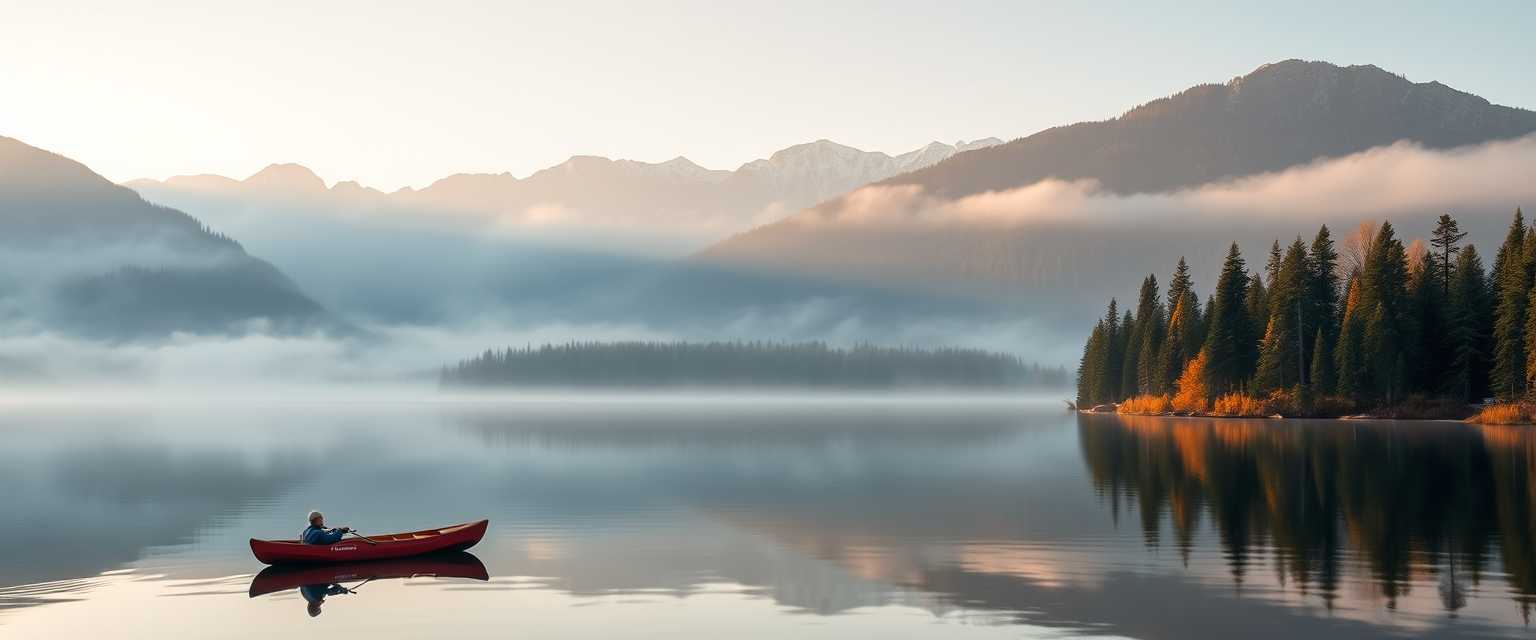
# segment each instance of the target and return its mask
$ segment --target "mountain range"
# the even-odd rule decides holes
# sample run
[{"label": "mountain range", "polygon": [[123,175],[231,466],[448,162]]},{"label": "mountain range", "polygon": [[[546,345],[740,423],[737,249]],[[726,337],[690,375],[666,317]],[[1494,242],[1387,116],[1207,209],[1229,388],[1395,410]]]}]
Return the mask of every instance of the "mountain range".
[{"label": "mountain range", "polygon": [[1324,158],[1334,158],[1405,140],[1436,150],[1518,137],[1536,130],[1536,112],[1491,104],[1488,100],[1433,81],[1416,83],[1372,65],[1345,66],[1293,59],[1265,65],[1222,84],[1203,84],[1139,106],[1114,119],[1051,128],[1010,142],[963,155],[945,163],[887,179],[883,184],[920,185],[930,194],[951,198],[1018,187],[1049,178],[1095,180],[1104,190],[1121,194],[1172,191],[1233,178],[1274,171]]},{"label": "mountain range", "polygon": [[[635,324],[681,336],[818,339],[834,333],[875,341],[931,340],[917,326],[974,337],[977,317],[1003,322],[1057,313],[1072,328],[1128,280],[1124,272],[1166,272],[1183,255],[1206,286],[1226,241],[1240,240],[1253,263],[1270,243],[1332,223],[1338,236],[1362,218],[1392,211],[1416,216],[1396,224],[1410,238],[1433,212],[1456,211],[1476,241],[1486,243],[1535,192],[1522,173],[1536,158],[1536,112],[1501,106],[1435,82],[1416,83],[1377,68],[1291,60],[1267,65],[1225,83],[1202,85],[1135,108],[1115,119],[1054,128],[1015,140],[933,145],[895,156],[819,141],[785,149],[730,171],[706,169],[682,158],[658,164],[580,156],[521,179],[507,174],[457,174],[422,189],[384,193],[349,181],[330,185],[300,164],[275,164],[243,180],[203,175],[130,183],[141,195],[111,184],[80,164],[9,139],[0,140],[0,267],[0,318],[27,318],[92,335],[131,337],[183,331],[225,331],[257,319],[283,328],[323,325],[332,309],[348,319],[425,324],[470,318],[482,323]],[[642,237],[670,237],[690,258],[625,251]],[[577,228],[574,244],[543,243],[530,229]],[[150,204],[145,198],[193,212],[236,242],[176,209]]]},{"label": "mountain range", "polygon": [[1002,143],[995,137],[950,145],[937,142],[894,156],[820,140],[779,150],[769,157],[748,162],[733,171],[705,169],[682,156],[659,164],[581,155],[521,179],[509,173],[462,173],[445,177],[420,190],[407,188],[387,193],[346,180],[330,187],[309,169],[297,164],[273,164],[243,180],[204,174],[171,177],[163,181],[137,180],[125,183],[151,200],[191,208],[227,209],[233,202],[245,207],[301,207],[337,211],[369,211],[465,214],[507,225],[561,225],[646,228],[661,225],[669,233],[688,233],[696,228],[701,239],[765,223],[871,182],[934,165],[959,153]]},{"label": "mountain range", "polygon": [[[1462,197],[1478,176],[1435,171],[1463,166],[1484,143],[1515,140],[1536,132],[1536,112],[1503,106],[1435,82],[1416,83],[1376,67],[1289,60],[1264,66],[1223,84],[1206,84],[1139,106],[1114,119],[1053,128],[1000,145],[960,154],[932,167],[898,175],[715,244],[694,257],[712,270],[727,268],[905,286],[920,283],[947,291],[962,289],[1061,303],[1092,289],[1097,296],[1126,270],[1165,272],[1180,255],[1188,255],[1197,269],[1218,265],[1218,257],[1194,261],[1203,246],[1221,247],[1236,239],[1252,252],[1327,222],[1347,229],[1378,211],[1374,202],[1406,195],[1431,183],[1445,196],[1426,189],[1421,206],[1454,208],[1480,237],[1503,227],[1520,201],[1486,201],[1480,193]],[[1512,171],[1526,146],[1498,152],[1516,158],[1496,164],[1500,172]],[[1247,212],[1294,202],[1296,209],[1258,216]],[[1404,214],[1429,216],[1411,202],[1397,206]],[[1308,194],[1340,193],[1332,201],[1309,201]],[[1395,221],[1418,233],[1418,217]],[[1527,182],[1511,175],[1506,183]]]}]

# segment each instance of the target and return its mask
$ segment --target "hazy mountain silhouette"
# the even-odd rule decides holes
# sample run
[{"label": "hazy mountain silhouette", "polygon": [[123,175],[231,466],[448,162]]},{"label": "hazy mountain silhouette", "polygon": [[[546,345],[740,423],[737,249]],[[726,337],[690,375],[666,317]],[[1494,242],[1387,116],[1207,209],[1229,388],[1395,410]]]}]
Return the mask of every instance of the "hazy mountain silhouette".
[{"label": "hazy mountain silhouette", "polygon": [[[705,169],[684,158],[654,164],[581,155],[522,179],[506,174],[461,174],[442,179],[428,188],[385,193],[347,181],[325,189],[320,178],[299,165],[273,165],[244,180],[204,175],[128,183],[149,199],[193,211],[290,275],[323,305],[356,321],[441,326],[473,321],[482,315],[528,324],[614,322],[644,324],[690,336],[758,338],[769,334],[694,332],[779,310],[805,320],[799,304],[761,306],[713,273],[688,274],[694,288],[677,296],[648,297],[651,283],[674,268],[674,260],[730,233],[749,228],[758,214],[776,217],[866,183],[946,158],[957,152],[1000,142],[988,139],[954,145],[934,143],[898,156],[863,151],[824,140],[790,147],[731,171]],[[772,287],[825,298],[849,295],[843,288],[822,288],[795,280],[773,281]],[[809,328],[803,333],[773,333],[773,338],[824,338]],[[880,296],[882,310],[905,304]]]},{"label": "hazy mountain silhouette", "polygon": [[1490,104],[1486,99],[1434,82],[1415,83],[1371,65],[1345,67],[1293,59],[1266,65],[1224,84],[1204,84],[1135,108],[1116,119],[1057,127],[1003,144],[962,154],[934,166],[886,179],[885,184],[921,184],[932,195],[955,197],[1027,185],[1048,178],[1097,180],[1104,189],[1117,193],[1157,192],[1189,187],[1224,179],[1278,170],[1320,158],[1338,157],[1403,140],[1415,141],[1428,148],[1448,148],[1517,137],[1536,131],[1536,112]]},{"label": "hazy mountain silhouette", "polygon": [[0,319],[35,323],[48,329],[114,339],[166,335],[172,332],[235,332],[251,321],[265,321],[270,328],[293,331],[325,324],[324,311],[274,266],[247,254],[236,241],[212,231],[186,213],[146,202],[132,190],[113,184],[79,162],[0,136],[0,245]]},{"label": "hazy mountain silhouette", "polygon": [[866,151],[824,140],[793,146],[745,164],[734,171],[705,169],[682,156],[659,164],[581,155],[521,179],[510,174],[464,173],[447,176],[420,190],[405,188],[390,194],[346,181],[329,188],[311,170],[295,164],[274,164],[242,181],[210,175],[175,176],[164,181],[137,180],[126,183],[152,200],[178,206],[227,208],[233,200],[246,207],[259,207],[270,202],[342,210],[475,213],[503,224],[625,226],[671,225],[656,232],[699,233],[705,240],[767,222],[874,181],[932,165],[961,152],[1001,143],[995,137],[952,145],[936,142],[898,156]]}]

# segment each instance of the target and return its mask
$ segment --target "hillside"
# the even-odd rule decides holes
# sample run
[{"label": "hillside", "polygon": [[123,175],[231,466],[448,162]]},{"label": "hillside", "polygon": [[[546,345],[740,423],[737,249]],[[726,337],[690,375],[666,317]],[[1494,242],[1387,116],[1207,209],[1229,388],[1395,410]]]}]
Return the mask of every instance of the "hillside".
[{"label": "hillside", "polygon": [[1480,97],[1434,82],[1416,83],[1371,65],[1342,67],[1324,62],[1289,60],[1266,65],[1224,84],[1200,85],[1132,109],[1116,119],[1056,127],[1000,145],[961,154],[940,164],[887,179],[884,184],[921,185],[930,195],[956,197],[1023,186],[1048,178],[1097,180],[1105,190],[1121,194],[1176,190],[1230,178],[1277,170],[1323,158],[1338,157],[1403,140],[1415,141],[1427,148],[1442,149],[1517,137],[1536,131],[1536,112],[1496,105]]},{"label": "hillside", "polygon": [[247,254],[236,241],[214,232],[182,211],[150,204],[129,189],[113,184],[76,161],[0,136],[0,224],[7,232],[0,236],[0,318],[9,330],[43,329],[111,339],[164,336],[174,332],[215,333],[243,331],[254,321],[276,330],[300,330],[327,326],[324,311],[274,266]]},{"label": "hillside", "polygon": [[[1392,218],[1409,238],[1427,234],[1432,215],[1454,210],[1477,242],[1493,241],[1517,206],[1532,207],[1536,192],[1521,171],[1536,159],[1536,112],[1500,106],[1437,83],[1414,83],[1375,67],[1289,61],[1268,65],[1223,85],[1203,85],[1131,110],[1119,119],[1054,128],[1007,144],[961,153],[929,168],[892,178],[717,243],[693,257],[692,266],[661,288],[686,293],[702,278],[752,283],[774,278],[902,292],[963,296],[1014,309],[1015,317],[1050,320],[1064,329],[1094,316],[1107,296],[1127,296],[1124,274],[1155,272],[1162,280],[1182,255],[1196,265],[1219,265],[1221,241],[1237,239],[1250,259],[1259,262],[1273,240],[1288,241],[1299,219],[1329,224],[1341,238],[1364,219]],[[796,299],[787,289],[756,288],[757,304]],[[1208,287],[1215,272],[1197,269],[1196,280]]]}]

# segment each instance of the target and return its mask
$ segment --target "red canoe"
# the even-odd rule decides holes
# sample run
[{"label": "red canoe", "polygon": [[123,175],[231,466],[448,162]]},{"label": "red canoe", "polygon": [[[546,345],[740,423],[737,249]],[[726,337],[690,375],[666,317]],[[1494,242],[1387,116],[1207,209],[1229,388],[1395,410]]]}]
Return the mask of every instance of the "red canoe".
[{"label": "red canoe", "polygon": [[489,579],[488,571],[480,560],[471,554],[463,552],[443,552],[419,557],[336,564],[283,565],[267,567],[255,576],[249,588],[249,597],[254,597],[314,584],[330,584],[364,580],[380,580],[417,577],[460,578],[484,581]]},{"label": "red canoe", "polygon": [[441,551],[460,551],[470,548],[481,540],[488,527],[488,519],[480,521],[427,530],[394,534],[368,535],[372,542],[356,537],[349,537],[330,545],[309,545],[296,540],[266,540],[250,539],[250,546],[257,560],[266,564],[325,563],[350,562],[407,557]]}]

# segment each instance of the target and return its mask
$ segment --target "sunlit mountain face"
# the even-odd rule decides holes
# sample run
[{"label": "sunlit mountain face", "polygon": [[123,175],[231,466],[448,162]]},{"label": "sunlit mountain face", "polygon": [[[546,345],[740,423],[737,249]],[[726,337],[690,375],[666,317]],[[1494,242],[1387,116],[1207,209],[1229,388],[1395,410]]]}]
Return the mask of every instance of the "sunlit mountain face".
[{"label": "sunlit mountain face", "polygon": [[1300,235],[1309,238],[1322,223],[1345,233],[1364,220],[1390,219],[1409,238],[1427,236],[1435,216],[1452,210],[1483,248],[1497,241],[1517,206],[1536,200],[1536,191],[1512,172],[1536,159],[1536,111],[1500,106],[1437,82],[1416,83],[1378,68],[1291,60],[1268,65],[1223,84],[1202,85],[1131,109],[1116,119],[1054,128],[864,187],[780,221],[724,240],[699,253],[698,261],[720,268],[934,291],[965,292],[978,298],[1032,303],[1031,315],[1089,318],[1109,296],[1129,297],[1129,286],[1150,271],[1163,280],[1181,256],[1188,258],[1200,287],[1211,286],[1223,251],[1235,240],[1250,256]]}]

